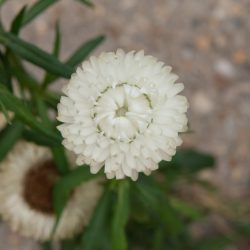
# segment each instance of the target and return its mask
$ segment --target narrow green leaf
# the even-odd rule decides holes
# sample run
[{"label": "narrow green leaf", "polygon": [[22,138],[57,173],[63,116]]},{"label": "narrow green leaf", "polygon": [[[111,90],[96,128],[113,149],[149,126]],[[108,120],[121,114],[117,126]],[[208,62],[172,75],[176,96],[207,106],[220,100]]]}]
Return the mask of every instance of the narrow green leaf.
[{"label": "narrow green leaf", "polygon": [[94,4],[89,0],[76,0],[90,7],[94,7]]},{"label": "narrow green leaf", "polygon": [[193,149],[183,149],[176,153],[175,159],[176,163],[184,168],[189,172],[196,172],[200,170],[201,169],[209,167],[213,167],[215,163],[215,160],[213,156]]},{"label": "narrow green leaf", "polygon": [[214,167],[215,163],[215,159],[212,155],[198,151],[194,149],[180,149],[173,158],[171,162],[161,161],[159,164],[160,170],[166,173],[169,182],[170,181],[174,181],[178,176],[185,175],[191,175],[196,173],[204,169]]},{"label": "narrow green leaf", "polygon": [[2,114],[3,113],[6,120],[8,124],[12,124],[11,123],[8,111],[5,106],[0,99],[0,110],[2,110]]},{"label": "narrow green leaf", "polygon": [[129,189],[129,182],[125,180],[126,181],[120,181],[118,187],[118,196],[112,222],[112,249],[121,250],[125,250],[128,248],[125,230],[125,227],[127,223],[129,215],[130,200]]},{"label": "narrow green leaf", "polygon": [[105,191],[98,203],[93,214],[90,222],[86,229],[84,231],[82,237],[81,243],[79,247],[79,250],[91,250],[96,249],[95,247],[99,242],[97,241],[102,238],[103,234],[103,229],[106,222],[108,213],[109,213],[111,200],[111,192],[107,191]]},{"label": "narrow green leaf", "polygon": [[0,86],[0,99],[1,101],[7,109],[14,112],[17,118],[35,130],[36,130],[51,138],[58,142],[61,142],[61,138],[58,133],[51,130],[46,124],[39,122],[36,118],[23,103],[20,99],[11,94],[1,83]]},{"label": "narrow green leaf", "polygon": [[80,185],[80,184],[89,180],[96,177],[96,175],[91,174],[89,171],[89,167],[85,165],[78,167],[70,172],[70,173],[60,179],[56,184],[54,190],[54,206],[57,216],[60,216],[68,200],[69,196],[73,189]]},{"label": "narrow green leaf", "polygon": [[46,105],[39,94],[35,93],[34,99],[35,99],[36,106],[38,111],[39,117],[41,118],[42,122],[46,124],[46,125],[52,129],[53,127],[52,128],[52,123],[49,118],[48,115],[48,109]]},{"label": "narrow green leaf", "polygon": [[[57,21],[55,28],[55,36],[53,49],[52,53],[53,57],[54,55],[57,59],[59,56],[61,44],[61,37],[60,30],[58,22]],[[49,82],[51,82],[55,76],[46,72],[42,85],[44,90],[47,86]]]},{"label": "narrow green leaf", "polygon": [[23,19],[25,15],[26,10],[26,6],[24,6],[17,15],[12,22],[10,32],[16,35],[18,34],[22,26]]},{"label": "narrow green leaf", "polygon": [[0,59],[2,62],[2,66],[3,68],[1,73],[3,74],[3,81],[4,79],[3,83],[5,83],[7,87],[9,90],[9,91],[13,92],[12,81],[12,74],[10,66],[10,63],[8,57],[7,58],[8,53],[2,54],[0,51]]},{"label": "narrow green leaf", "polygon": [[40,133],[40,132],[28,129],[24,129],[23,132],[23,138],[28,141],[29,141],[38,145],[50,147],[60,146],[61,144],[61,142],[57,140],[52,139],[49,137],[43,135],[43,133]]},{"label": "narrow green leaf", "polygon": [[139,179],[136,184],[136,187],[138,191],[138,198],[142,203],[143,205],[155,219],[163,226],[164,226],[169,235],[176,236],[182,232],[184,226],[182,222],[178,216],[176,212],[172,207],[162,189],[157,182],[155,182],[153,178],[141,176],[142,178]]},{"label": "narrow green leaf", "polygon": [[75,70],[71,67],[67,65],[62,63],[52,55],[51,55],[37,47],[17,37],[12,34],[0,31],[0,43],[4,44],[6,46],[22,58],[42,68],[51,73],[62,77],[69,78],[74,71]]},{"label": "narrow green leaf", "polygon": [[101,36],[96,37],[86,42],[77,49],[73,54],[65,63],[73,67],[77,66],[80,63],[85,60],[92,51],[105,40],[105,36],[101,35]]},{"label": "narrow green leaf", "polygon": [[28,72],[22,64],[21,60],[14,54],[12,53],[8,53],[10,64],[12,74],[13,74],[19,83],[23,88],[27,88],[33,93],[34,91],[38,92],[39,90],[39,84],[37,80]]},{"label": "narrow green leaf", "polygon": [[[68,65],[68,66],[75,67],[80,63],[84,61],[93,51],[93,50],[103,42],[105,38],[105,36],[98,36],[98,37],[91,39],[88,41],[83,43],[72,55],[69,59],[64,63]],[[54,75],[51,75],[46,81],[46,86],[50,83],[56,80],[58,77]]]},{"label": "narrow green leaf", "polygon": [[[59,146],[55,146],[51,147],[51,150],[55,164],[60,173],[64,175],[65,174],[69,171],[69,163],[65,154],[65,153],[64,149],[62,145],[57,145]],[[49,119],[48,114],[48,110],[46,105],[39,94],[35,94],[35,101],[38,112],[40,117],[46,126],[52,130],[53,130],[53,124],[51,120]]]},{"label": "narrow green leaf", "polygon": [[89,171],[89,167],[85,165],[78,167],[70,172],[66,175],[61,178],[56,184],[53,191],[53,205],[56,215],[56,222],[52,233],[52,237],[55,232],[63,211],[68,201],[70,195],[73,190],[82,183],[92,179],[96,177],[96,175],[91,174]]},{"label": "narrow green leaf", "polygon": [[15,121],[15,122],[12,123],[12,125],[8,125],[5,129],[1,131],[0,136],[0,161],[4,159],[4,158],[7,154],[10,151],[22,134],[23,126],[20,122]]},{"label": "narrow green leaf", "polygon": [[61,45],[61,36],[59,24],[60,23],[56,22],[55,29],[55,37],[53,49],[52,55],[53,54],[57,59],[59,56]]},{"label": "narrow green leaf", "polygon": [[53,4],[57,2],[59,0],[38,0],[34,5],[29,8],[26,14],[22,23],[23,26],[27,24],[33,20],[35,18],[42,13],[49,7]]},{"label": "narrow green leaf", "polygon": [[44,95],[45,102],[51,107],[54,109],[57,109],[57,106],[60,100],[60,98],[62,94],[54,91],[53,92],[51,91],[47,91],[49,92],[45,92]]},{"label": "narrow green leaf", "polygon": [[63,146],[59,145],[61,146],[52,147],[51,149],[53,157],[54,160],[57,167],[57,168],[61,174],[66,174],[69,170],[69,163],[65,154],[65,152]]}]

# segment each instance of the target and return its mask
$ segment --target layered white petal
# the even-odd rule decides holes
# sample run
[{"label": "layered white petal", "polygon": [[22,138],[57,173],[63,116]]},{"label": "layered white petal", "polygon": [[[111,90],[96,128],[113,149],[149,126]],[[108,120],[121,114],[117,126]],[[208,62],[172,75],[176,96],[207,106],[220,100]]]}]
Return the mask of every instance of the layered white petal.
[{"label": "layered white petal", "polygon": [[123,178],[128,176],[135,180],[140,172],[149,173],[157,168],[159,161],[171,159],[180,143],[179,133],[185,131],[187,124],[186,112],[188,107],[188,103],[185,97],[178,94],[184,89],[183,83],[174,83],[179,77],[171,72],[171,67],[165,65],[154,57],[145,55],[143,51],[126,53],[122,49],[115,52],[102,53],[99,57],[91,57],[89,61],[84,62],[77,70],[64,90],[65,95],[58,105],[58,120],[63,123],[58,127],[64,138],[63,144],[66,148],[73,151],[78,155],[77,164],[90,164],[91,172],[96,173],[103,165],[107,178]]}]

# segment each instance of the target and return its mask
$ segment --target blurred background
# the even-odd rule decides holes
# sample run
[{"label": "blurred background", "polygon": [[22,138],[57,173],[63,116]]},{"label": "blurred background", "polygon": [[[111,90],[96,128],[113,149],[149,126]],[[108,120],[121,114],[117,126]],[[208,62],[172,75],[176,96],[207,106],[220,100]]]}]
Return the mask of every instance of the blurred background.
[{"label": "blurred background", "polygon": [[[146,0],[142,1],[134,0],[96,0],[94,9],[88,8],[81,4],[66,0],[60,0],[47,11],[24,29],[21,35],[24,39],[35,44],[47,51],[51,51],[54,34],[54,27],[57,19],[61,25],[62,37],[62,48],[61,59],[65,59],[85,40],[100,34],[106,35],[106,40],[95,52],[115,50],[121,48],[127,51],[144,49],[146,53],[157,57],[173,67],[173,71],[180,76],[180,80],[185,86],[185,92],[190,102],[189,119],[193,134],[185,134],[183,147],[194,147],[213,154],[217,159],[216,169],[201,172],[201,178],[212,183],[217,189],[216,197],[208,197],[204,194],[192,189],[186,192],[194,193],[206,205],[212,207],[215,211],[210,217],[196,225],[191,229],[196,237],[205,233],[230,230],[224,217],[227,212],[220,208],[223,203],[237,204],[238,216],[250,216],[250,116],[250,0],[244,0],[153,0]],[[0,235],[1,249],[8,249],[12,250],[21,249],[39,249],[35,242],[23,238],[11,232],[6,225],[0,224]],[[7,26],[24,4],[31,4],[35,2],[31,0],[8,0],[2,9],[1,18]],[[250,242],[245,241],[227,248],[231,250],[250,249]],[[36,73],[39,77],[41,72],[36,69]]]}]

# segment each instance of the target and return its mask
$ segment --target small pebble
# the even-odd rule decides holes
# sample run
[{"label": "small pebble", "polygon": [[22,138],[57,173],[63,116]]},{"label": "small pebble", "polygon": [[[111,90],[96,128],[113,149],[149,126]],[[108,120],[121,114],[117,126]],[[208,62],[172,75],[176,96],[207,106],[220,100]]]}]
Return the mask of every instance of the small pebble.
[{"label": "small pebble", "polygon": [[204,93],[205,92],[199,91],[195,93],[192,99],[192,102],[193,108],[197,113],[205,115],[209,113],[213,110],[213,102],[209,97],[209,96]]},{"label": "small pebble", "polygon": [[214,65],[214,69],[216,73],[228,78],[234,78],[236,74],[236,71],[234,67],[231,62],[225,59],[220,59],[216,61]]}]

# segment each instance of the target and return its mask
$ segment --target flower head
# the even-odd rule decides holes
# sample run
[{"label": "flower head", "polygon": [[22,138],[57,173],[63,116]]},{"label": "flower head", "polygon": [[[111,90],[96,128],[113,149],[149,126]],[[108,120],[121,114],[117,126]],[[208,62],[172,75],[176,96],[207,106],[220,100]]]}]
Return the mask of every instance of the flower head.
[{"label": "flower head", "polygon": [[[13,230],[25,236],[40,240],[49,240],[56,221],[56,217],[53,210],[52,199],[52,193],[55,182],[60,175],[56,169],[49,152],[46,148],[41,147],[25,142],[18,142],[14,148],[0,165],[0,213],[3,220],[8,222]],[[97,181],[91,181],[81,185],[72,193],[67,205],[65,208],[54,236],[55,241],[72,237],[82,230],[83,226],[87,224],[94,208],[102,191],[101,187]]]},{"label": "flower head", "polygon": [[115,178],[120,179],[128,176],[136,180],[140,171],[149,174],[158,167],[158,163],[162,160],[169,161],[176,151],[176,147],[182,143],[178,133],[185,131],[187,123],[186,113],[188,105],[186,98],[177,94],[184,88],[182,83],[174,83],[178,77],[171,72],[171,67],[166,66],[154,57],[144,55],[144,51],[136,52],[132,51],[126,54],[122,49],[115,52],[103,53],[98,57],[91,57],[89,61],[83,62],[82,67],[77,68],[76,73],[72,75],[69,84],[64,87],[64,95],[58,105],[58,120],[64,123],[57,127],[64,138],[63,143],[66,148],[75,152],[77,156],[77,164],[89,164],[92,173],[97,173],[104,165],[104,171],[108,178]]}]

